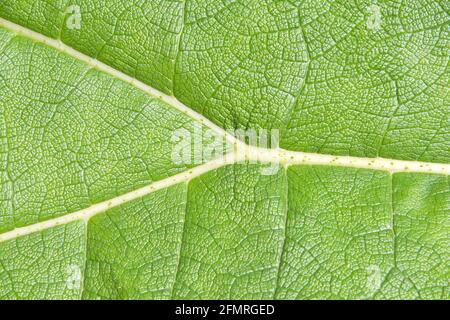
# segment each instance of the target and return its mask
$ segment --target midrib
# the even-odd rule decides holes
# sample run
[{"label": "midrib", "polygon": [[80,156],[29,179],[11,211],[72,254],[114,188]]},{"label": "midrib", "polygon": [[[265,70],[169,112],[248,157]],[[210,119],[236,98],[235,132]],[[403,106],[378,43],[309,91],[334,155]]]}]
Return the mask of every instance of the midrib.
[{"label": "midrib", "polygon": [[0,235],[0,242],[5,241],[64,224],[79,220],[89,220],[92,216],[149,194],[155,191],[163,189],[179,183],[188,182],[192,179],[210,171],[226,165],[248,161],[256,163],[278,163],[285,167],[298,164],[309,165],[323,165],[338,166],[388,171],[392,173],[399,172],[407,172],[428,173],[450,175],[450,164],[446,164],[381,158],[370,158],[346,156],[340,156],[292,151],[281,149],[269,149],[251,146],[245,144],[223,129],[202,115],[191,109],[176,99],[152,87],[70,47],[58,40],[50,38],[0,17],[0,26],[17,34],[28,38],[36,42],[42,43],[83,62],[89,66],[130,84],[151,96],[164,102],[182,112],[194,120],[208,127],[226,139],[235,146],[233,152],[223,157],[198,166],[194,168],[151,184],[142,188],[132,191],[81,210],[59,217],[9,231]]}]

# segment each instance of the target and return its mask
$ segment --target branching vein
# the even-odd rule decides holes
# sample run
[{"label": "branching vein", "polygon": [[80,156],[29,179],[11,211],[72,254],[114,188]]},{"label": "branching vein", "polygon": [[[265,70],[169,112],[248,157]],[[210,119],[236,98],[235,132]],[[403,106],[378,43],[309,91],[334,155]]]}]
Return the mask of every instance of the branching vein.
[{"label": "branching vein", "polygon": [[167,95],[134,78],[72,48],[58,40],[50,38],[4,19],[0,17],[0,26],[36,42],[43,43],[57,50],[83,62],[91,67],[108,74],[113,77],[130,84],[151,96],[162,101],[186,114],[194,120],[210,128],[223,137],[234,146],[233,152],[222,157],[173,176],[153,183],[147,186],[94,205],[76,212],[42,222],[12,230],[0,235],[0,242],[9,240],[60,225],[79,220],[89,220],[92,216],[159,190],[181,183],[187,183],[192,179],[212,170],[231,164],[244,162],[257,163],[270,163],[279,164],[280,168],[292,165],[318,165],[341,166],[365,169],[384,170],[392,173],[399,172],[415,172],[450,175],[450,164],[399,160],[395,159],[355,157],[349,156],[340,156],[292,151],[280,149],[267,149],[247,145],[202,115],[191,109],[172,96]]}]

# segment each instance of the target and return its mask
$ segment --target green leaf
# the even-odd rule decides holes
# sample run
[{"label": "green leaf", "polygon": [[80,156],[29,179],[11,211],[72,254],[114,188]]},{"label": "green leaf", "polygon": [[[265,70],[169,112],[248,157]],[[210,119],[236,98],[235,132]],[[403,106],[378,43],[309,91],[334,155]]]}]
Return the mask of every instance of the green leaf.
[{"label": "green leaf", "polygon": [[[1,0],[0,15],[0,299],[449,299],[450,221],[450,63],[450,8],[448,2],[421,0],[402,5],[389,1],[246,1],[99,1]],[[227,131],[238,129],[258,132],[280,131],[280,144],[248,146]],[[189,136],[188,156],[181,161],[173,160],[179,132]],[[212,132],[220,138],[218,152],[206,157],[213,140]]]}]

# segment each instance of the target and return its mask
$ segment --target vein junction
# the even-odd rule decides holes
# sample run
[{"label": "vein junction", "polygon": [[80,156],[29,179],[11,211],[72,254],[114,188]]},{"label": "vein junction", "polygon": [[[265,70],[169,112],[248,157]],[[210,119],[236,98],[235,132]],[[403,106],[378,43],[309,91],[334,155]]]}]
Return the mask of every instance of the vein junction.
[{"label": "vein junction", "polygon": [[234,146],[234,150],[229,154],[168,178],[153,183],[144,187],[92,206],[66,215],[9,231],[0,235],[0,242],[5,241],[57,226],[80,220],[88,221],[92,216],[141,197],[158,190],[166,188],[179,183],[187,183],[192,179],[212,170],[231,164],[246,162],[255,163],[271,163],[275,169],[279,166],[286,167],[292,165],[319,165],[340,166],[366,169],[383,170],[391,173],[402,172],[427,173],[450,175],[450,164],[399,160],[393,159],[327,155],[323,154],[298,152],[281,149],[268,149],[248,145],[237,139],[231,134],[203,116],[185,105],[172,96],[167,95],[149,86],[142,82],[119,71],[70,47],[58,40],[50,38],[4,19],[0,17],[0,26],[17,34],[47,45],[57,50],[83,62],[92,67],[130,84],[151,96],[162,101],[184,113],[193,119],[216,132]]}]

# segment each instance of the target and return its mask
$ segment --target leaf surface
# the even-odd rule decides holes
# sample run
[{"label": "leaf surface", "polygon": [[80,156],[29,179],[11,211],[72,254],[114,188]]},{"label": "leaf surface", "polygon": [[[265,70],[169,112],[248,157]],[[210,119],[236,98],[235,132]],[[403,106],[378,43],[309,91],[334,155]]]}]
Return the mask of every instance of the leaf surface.
[{"label": "leaf surface", "polygon": [[[68,29],[67,1],[1,1],[0,10],[0,298],[133,299],[449,299],[450,221],[450,116],[449,71],[450,42],[448,2],[417,0],[406,8],[388,0],[379,5],[382,23],[376,31],[367,26],[369,1],[233,1],[74,1],[81,11],[81,28]],[[227,136],[224,130],[235,129],[280,129],[280,148],[271,153],[259,147],[243,153],[241,141],[224,142],[224,153],[240,154],[232,160],[213,159],[205,163],[176,164],[173,160],[173,132],[183,129],[206,146],[208,128]],[[264,170],[275,161],[272,155],[281,155],[281,166],[268,176]]]}]

